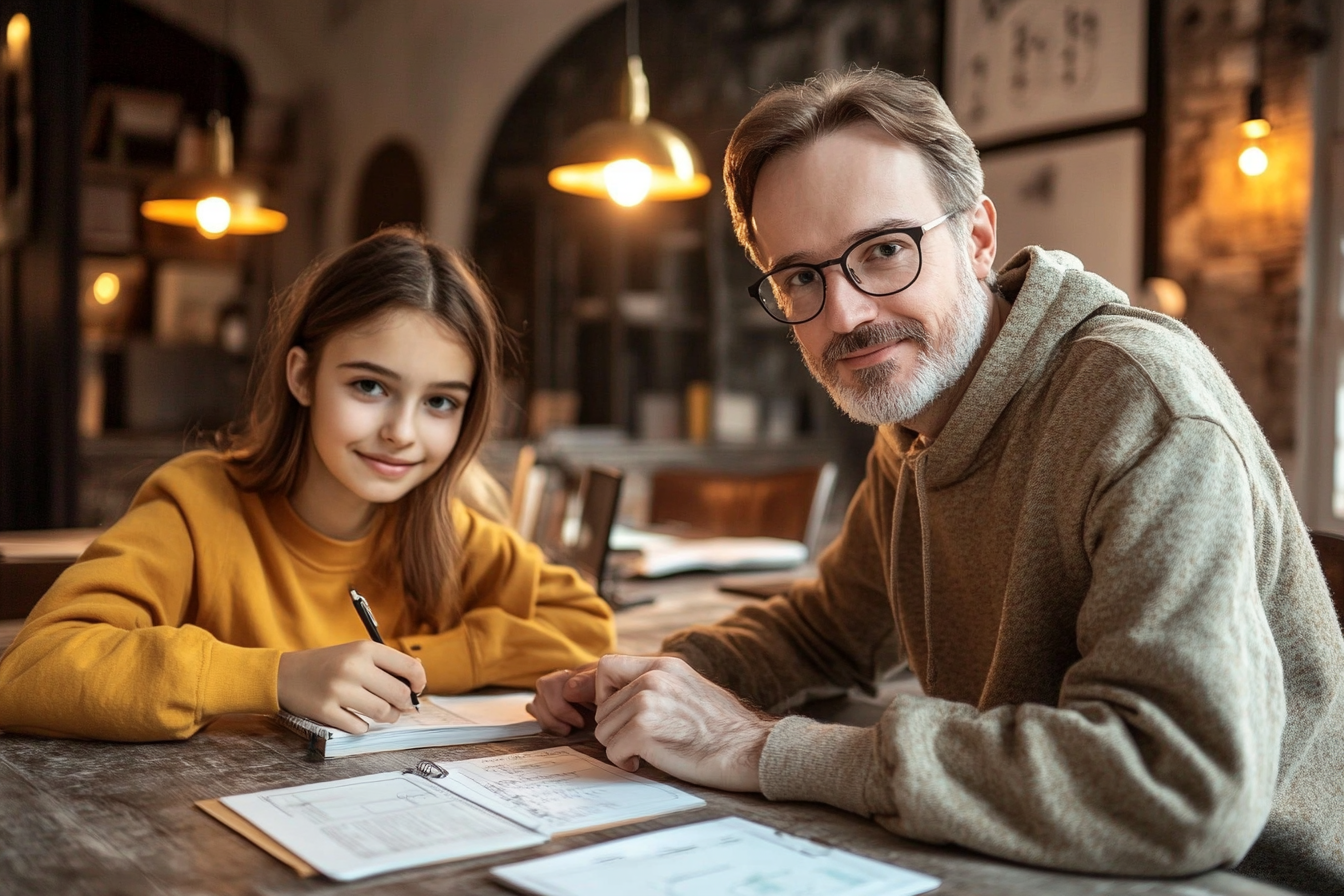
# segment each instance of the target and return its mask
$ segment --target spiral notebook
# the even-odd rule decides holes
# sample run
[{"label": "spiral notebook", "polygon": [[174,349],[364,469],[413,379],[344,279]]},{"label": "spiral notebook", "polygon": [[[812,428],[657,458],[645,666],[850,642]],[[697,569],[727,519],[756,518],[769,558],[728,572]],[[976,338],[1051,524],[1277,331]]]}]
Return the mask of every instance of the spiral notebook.
[{"label": "spiral notebook", "polygon": [[200,808],[303,873],[305,866],[335,880],[353,880],[409,867],[539,845],[556,836],[580,833],[704,806],[704,800],[668,785],[649,781],[565,747],[450,762],[421,761],[413,769],[296,786],[199,802]]},{"label": "spiral notebook", "polygon": [[276,718],[282,725],[306,738],[310,753],[321,758],[337,758],[373,752],[487,742],[532,735],[540,733],[540,726],[525,708],[535,694],[528,692],[447,697],[431,696],[421,701],[420,712],[406,712],[394,723],[371,722],[370,729],[364,734],[352,734],[325,726],[306,718],[282,711]]}]

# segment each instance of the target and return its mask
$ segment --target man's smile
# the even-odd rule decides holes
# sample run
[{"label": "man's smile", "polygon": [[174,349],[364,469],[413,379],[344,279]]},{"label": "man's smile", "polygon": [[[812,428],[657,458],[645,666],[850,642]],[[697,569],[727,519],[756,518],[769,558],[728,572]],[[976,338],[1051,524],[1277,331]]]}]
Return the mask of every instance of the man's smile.
[{"label": "man's smile", "polygon": [[862,348],[839,357],[836,362],[845,369],[854,370],[861,369],[877,365],[893,357],[898,347],[907,341],[906,337],[897,339]]}]

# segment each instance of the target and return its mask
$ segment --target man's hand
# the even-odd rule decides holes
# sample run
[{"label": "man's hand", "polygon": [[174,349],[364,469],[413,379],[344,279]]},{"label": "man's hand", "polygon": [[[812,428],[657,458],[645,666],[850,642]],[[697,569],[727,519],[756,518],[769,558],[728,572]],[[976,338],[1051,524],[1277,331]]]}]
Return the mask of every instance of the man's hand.
[{"label": "man's hand", "polygon": [[592,711],[596,702],[594,691],[596,662],[574,669],[564,669],[544,676],[536,682],[536,697],[526,708],[536,718],[545,731],[563,736],[576,729],[582,729],[589,723],[580,708]]},{"label": "man's hand", "polygon": [[[412,688],[418,694],[426,687],[426,676],[421,662],[390,647],[370,641],[358,641],[330,647],[282,653],[280,660],[277,687],[279,706],[292,713],[355,734],[366,732],[370,726],[354,712],[376,721],[393,722],[412,707],[410,700]],[[409,688],[398,677],[409,681]]]},{"label": "man's hand", "polygon": [[619,767],[633,772],[641,759],[685,781],[736,791],[759,791],[759,758],[776,720],[745,707],[733,694],[703,678],[680,658],[608,655],[598,662],[595,672],[580,672],[563,685],[566,692],[587,692],[590,688],[596,702],[596,737],[607,749],[608,758]]}]

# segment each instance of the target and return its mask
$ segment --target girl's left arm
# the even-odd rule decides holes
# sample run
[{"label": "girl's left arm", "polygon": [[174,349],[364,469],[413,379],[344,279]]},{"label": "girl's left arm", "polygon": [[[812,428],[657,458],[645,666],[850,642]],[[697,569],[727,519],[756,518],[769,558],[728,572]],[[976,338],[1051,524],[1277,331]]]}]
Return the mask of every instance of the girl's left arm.
[{"label": "girl's left arm", "polygon": [[461,581],[464,610],[460,623],[440,633],[411,635],[398,639],[400,649],[422,661],[428,676],[428,692],[440,694],[460,693],[490,685],[533,687],[538,676],[557,670],[585,664],[615,649],[615,631],[611,609],[574,570],[547,563],[538,547],[525,541],[508,527],[492,522],[457,503],[453,518],[462,539]]}]

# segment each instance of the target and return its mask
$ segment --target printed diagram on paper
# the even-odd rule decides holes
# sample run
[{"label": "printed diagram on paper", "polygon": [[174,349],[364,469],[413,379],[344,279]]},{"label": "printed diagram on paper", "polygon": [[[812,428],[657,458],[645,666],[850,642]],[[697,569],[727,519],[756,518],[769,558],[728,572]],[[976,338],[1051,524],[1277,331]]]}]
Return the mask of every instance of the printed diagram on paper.
[{"label": "printed diagram on paper", "polygon": [[327,787],[263,796],[264,801],[289,818],[310,824],[340,847],[363,859],[433,846],[447,838],[477,837],[494,832],[507,833],[516,829],[502,819],[421,778],[407,775],[375,780],[334,781]]},{"label": "printed diagram on paper", "polygon": [[681,802],[686,795],[656,783],[640,780],[635,782],[619,770],[608,767],[568,750],[560,749],[508,755],[453,765],[450,787],[497,810],[509,807],[525,813],[533,820],[528,823],[537,829],[550,831],[563,830],[577,821],[599,823],[606,817],[628,817],[633,813],[649,816],[667,810],[666,805]]}]

